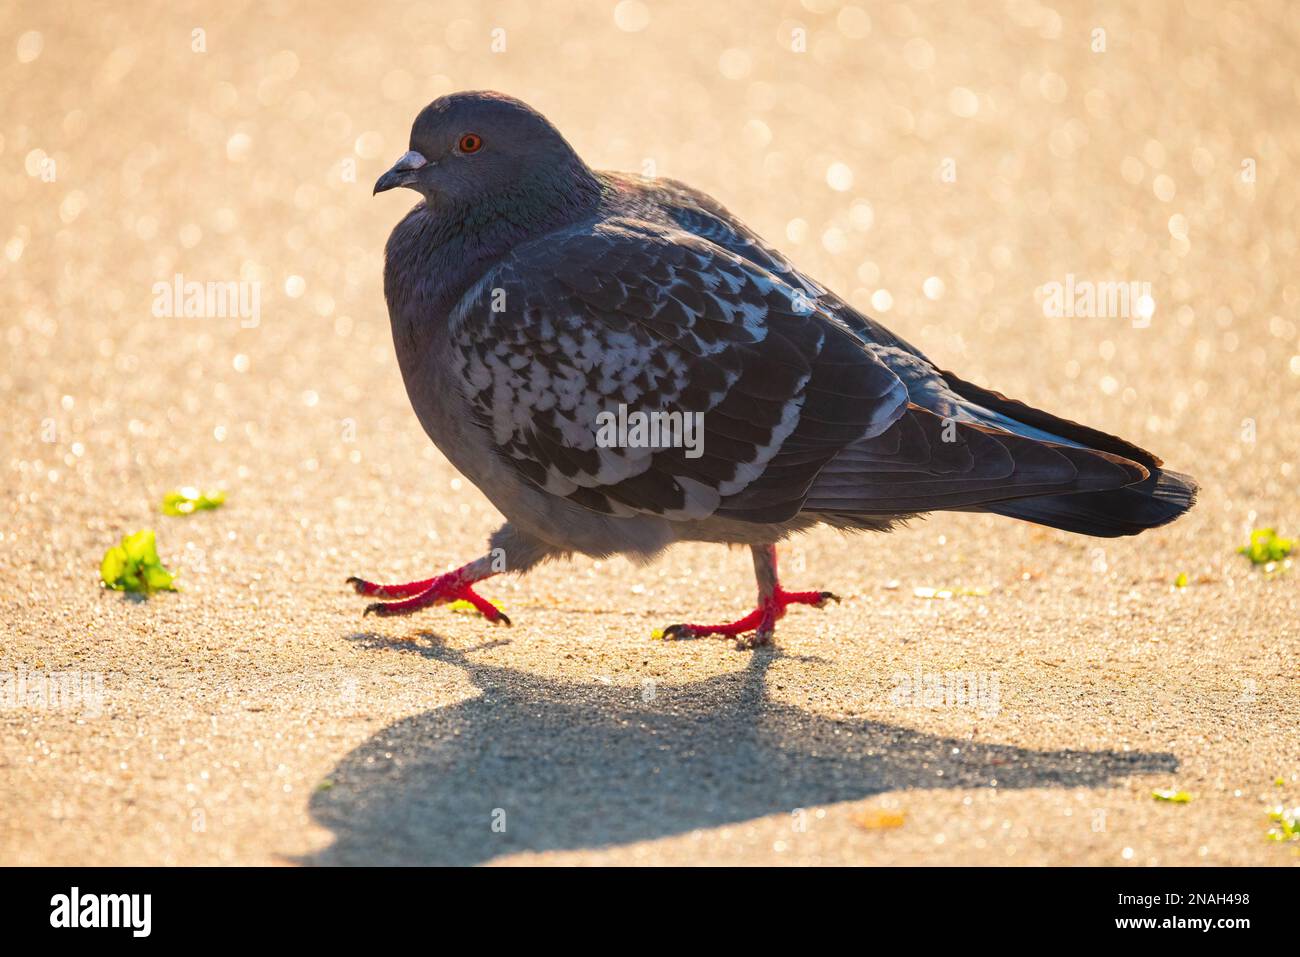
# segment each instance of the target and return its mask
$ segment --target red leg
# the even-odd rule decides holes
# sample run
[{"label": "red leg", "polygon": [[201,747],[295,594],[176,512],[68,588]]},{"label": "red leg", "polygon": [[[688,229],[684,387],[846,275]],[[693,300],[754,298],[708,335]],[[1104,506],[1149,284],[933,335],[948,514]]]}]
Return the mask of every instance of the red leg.
[{"label": "red leg", "polygon": [[378,585],[354,577],[347,580],[359,594],[395,600],[377,602],[366,607],[365,614],[375,614],[381,617],[407,615],[426,607],[458,600],[466,600],[491,622],[510,624],[509,618],[495,606],[474,591],[473,584],[497,573],[492,569],[490,557],[485,557],[446,574],[424,581],[393,585]]},{"label": "red leg", "polygon": [[[755,568],[759,586],[759,607],[748,615],[734,622],[716,625],[680,624],[670,626],[663,631],[664,638],[679,639],[706,637],[735,638],[739,647],[753,647],[770,643],[774,635],[776,621],[783,617],[789,605],[804,604],[822,607],[829,600],[839,601],[838,597],[829,592],[817,591],[789,592],[781,588],[777,577],[775,546],[753,546]],[[750,638],[741,637],[753,632]]]},{"label": "red leg", "polygon": [[353,585],[358,594],[386,599],[395,598],[402,598],[417,595],[426,590],[435,582],[435,578],[409,583],[384,585],[369,582],[354,576],[347,579],[347,583]]}]

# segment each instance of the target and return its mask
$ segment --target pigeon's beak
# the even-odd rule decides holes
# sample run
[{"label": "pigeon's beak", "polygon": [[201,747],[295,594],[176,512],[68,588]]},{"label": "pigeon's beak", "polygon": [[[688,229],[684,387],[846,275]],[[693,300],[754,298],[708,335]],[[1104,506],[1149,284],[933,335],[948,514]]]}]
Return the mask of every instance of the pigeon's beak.
[{"label": "pigeon's beak", "polygon": [[374,187],[373,195],[401,186],[409,186],[415,182],[417,172],[428,164],[428,160],[419,152],[411,150],[398,159],[394,165],[378,179]]}]

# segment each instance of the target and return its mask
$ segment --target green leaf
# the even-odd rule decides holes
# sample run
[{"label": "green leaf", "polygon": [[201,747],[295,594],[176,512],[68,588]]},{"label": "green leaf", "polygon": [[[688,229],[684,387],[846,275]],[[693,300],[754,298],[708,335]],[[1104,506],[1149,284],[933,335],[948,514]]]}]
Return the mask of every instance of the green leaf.
[{"label": "green leaf", "polygon": [[110,587],[117,587],[113,584],[120,579],[127,569],[128,559],[124,548],[118,544],[109,548],[102,559],[100,571],[102,581]]},{"label": "green leaf", "polygon": [[1300,840],[1300,807],[1288,808],[1280,806],[1268,814],[1269,818],[1276,826],[1269,829],[1266,836],[1271,840],[1278,841],[1285,841]]},{"label": "green leaf", "polygon": [[176,590],[172,573],[162,564],[157,552],[155,532],[151,529],[145,529],[123,537],[120,544],[109,548],[101,561],[100,571],[101,579],[106,587],[122,591],[148,594],[155,591]]},{"label": "green leaf", "polygon": [[1244,555],[1255,565],[1266,565],[1284,560],[1289,556],[1294,546],[1294,539],[1280,538],[1272,527],[1252,530],[1249,543],[1237,549],[1238,554]]},{"label": "green leaf", "polygon": [[156,537],[153,529],[145,529],[122,538],[122,545],[129,561],[142,565],[159,563],[159,559],[156,547]]},{"label": "green leaf", "polygon": [[[448,610],[459,613],[477,613],[478,610],[475,605],[467,600],[461,599],[455,599],[447,605]],[[489,602],[501,611],[505,610],[503,603],[496,599],[489,599]]]},{"label": "green leaf", "polygon": [[160,564],[143,566],[142,570],[144,579],[147,589],[151,591],[171,589],[174,577],[169,571]]},{"label": "green leaf", "polygon": [[1187,792],[1173,789],[1159,789],[1152,791],[1152,797],[1158,800],[1173,803],[1185,804],[1190,802],[1193,798]]},{"label": "green leaf", "polygon": [[162,504],[162,513],[171,516],[183,516],[192,514],[196,511],[216,509],[225,503],[225,492],[217,490],[201,491],[195,487],[187,487],[165,493]]}]

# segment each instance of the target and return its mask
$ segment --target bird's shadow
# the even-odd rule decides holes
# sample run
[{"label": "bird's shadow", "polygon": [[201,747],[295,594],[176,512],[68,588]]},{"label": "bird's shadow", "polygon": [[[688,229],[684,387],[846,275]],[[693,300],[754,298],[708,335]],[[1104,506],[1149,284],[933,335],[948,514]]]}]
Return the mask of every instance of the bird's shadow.
[{"label": "bird's shadow", "polygon": [[343,758],[309,804],[314,819],[334,833],[334,843],[301,861],[313,864],[470,865],[517,852],[609,847],[905,789],[1101,787],[1124,775],[1173,772],[1179,763],[1171,753],[1060,750],[1044,751],[940,737],[876,721],[829,719],[775,700],[767,694],[766,671],[779,653],[761,648],[739,672],[678,684],[626,686],[558,680],[475,661],[476,649],[458,650],[428,633],[417,646],[363,634],[352,638],[377,650],[402,648],[463,669],[481,693],[459,703],[403,719],[383,729]]}]

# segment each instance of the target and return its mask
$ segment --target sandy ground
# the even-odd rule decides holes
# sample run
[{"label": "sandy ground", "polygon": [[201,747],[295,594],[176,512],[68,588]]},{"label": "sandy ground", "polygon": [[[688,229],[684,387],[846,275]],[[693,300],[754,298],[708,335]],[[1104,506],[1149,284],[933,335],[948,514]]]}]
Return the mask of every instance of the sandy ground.
[{"label": "sandy ground", "polygon": [[[0,864],[424,863],[1298,864],[1298,847],[1266,840],[1268,807],[1300,803],[1298,569],[1268,576],[1234,553],[1253,526],[1300,533],[1300,389],[1297,17],[1282,4],[1120,3],[1086,13],[1034,3],[839,5],[812,0],[727,11],[714,4],[353,4],[87,12],[27,1],[0,10],[0,200],[1,458],[0,679],[43,689],[56,673],[93,693],[80,703],[6,699],[0,712]],[[966,377],[1142,443],[1202,481],[1201,504],[1176,526],[1121,542],[1086,539],[991,517],[939,514],[887,538],[811,534],[784,548],[787,583],[842,593],[842,605],[792,611],[773,650],[742,654],[719,642],[652,642],[656,625],[741,615],[753,602],[747,553],[682,546],[651,567],[583,559],[484,587],[516,620],[509,631],[442,608],[409,620],[365,621],[344,577],[423,578],[474,557],[500,517],[428,444],[408,407],[392,352],[380,281],[383,241],[413,195],[369,196],[372,181],[403,150],[413,114],[438,93],[479,86],[516,93],[550,115],[592,165],[669,174],[711,191],[809,271]],[[138,602],[98,587],[98,560],[122,534],[149,526],[185,590]],[[154,285],[185,279],[260,283],[259,319],[155,317]],[[1153,317],[1046,318],[1043,286],[1075,280],[1149,282]],[[188,519],[157,514],[163,492],[189,483],[226,489],[226,507]],[[973,683],[974,698],[937,703],[909,694],[902,677]],[[1154,801],[1153,788],[1187,790],[1189,804]],[[948,600],[917,598],[915,588],[956,589]]]}]

